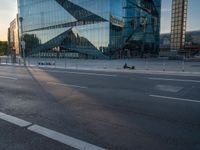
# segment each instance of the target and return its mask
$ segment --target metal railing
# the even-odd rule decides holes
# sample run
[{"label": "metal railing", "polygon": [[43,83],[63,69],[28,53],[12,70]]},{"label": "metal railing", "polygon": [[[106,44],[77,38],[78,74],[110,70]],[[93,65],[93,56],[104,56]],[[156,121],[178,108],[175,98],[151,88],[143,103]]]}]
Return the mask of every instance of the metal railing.
[{"label": "metal railing", "polygon": [[[129,66],[134,66],[136,71],[137,70],[156,71],[161,71],[165,72],[168,71],[189,72],[200,72],[200,61],[194,62],[195,61],[183,60],[171,60],[158,58],[152,59],[132,59],[110,60],[104,60],[80,59],[58,58],[39,58],[27,57],[26,60],[26,65],[28,66],[45,68],[49,68],[76,69],[98,70],[123,70],[123,67],[125,63]],[[3,65],[11,65],[22,66],[24,65],[23,60],[22,58],[18,57],[17,56],[14,62],[10,56],[3,56],[1,57],[0,58],[0,64]]]}]

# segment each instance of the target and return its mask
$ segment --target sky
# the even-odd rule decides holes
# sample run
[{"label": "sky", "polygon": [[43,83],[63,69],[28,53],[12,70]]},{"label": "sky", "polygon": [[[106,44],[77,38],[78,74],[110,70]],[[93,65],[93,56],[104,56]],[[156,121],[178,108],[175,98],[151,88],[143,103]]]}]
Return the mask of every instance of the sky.
[{"label": "sky", "polygon": [[[9,26],[9,23],[15,18],[17,11],[17,0],[0,0],[0,41],[6,41],[7,39],[7,30]],[[200,21],[199,17],[200,11],[199,5],[200,7],[200,0],[187,0],[189,1],[188,16],[187,29],[188,31],[195,30],[200,30]],[[171,0],[162,0],[162,8],[161,13],[162,11],[161,22],[161,33],[166,33],[170,32],[170,27],[171,15],[170,10],[171,12]]]},{"label": "sky", "polygon": [[7,41],[7,33],[9,25],[10,22],[15,18],[17,11],[17,0],[0,0],[0,5],[1,3],[0,8],[0,41]]}]

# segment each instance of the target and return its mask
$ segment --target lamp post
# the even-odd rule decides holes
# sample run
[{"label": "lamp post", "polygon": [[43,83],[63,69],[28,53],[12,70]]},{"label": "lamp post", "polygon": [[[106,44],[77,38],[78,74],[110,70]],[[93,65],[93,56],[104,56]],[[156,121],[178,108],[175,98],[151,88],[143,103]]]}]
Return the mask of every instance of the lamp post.
[{"label": "lamp post", "polygon": [[23,23],[23,17],[19,17],[20,24],[21,30],[21,47],[23,54],[24,67],[25,65],[26,67],[25,53],[25,44],[23,32],[23,26],[22,21]]}]

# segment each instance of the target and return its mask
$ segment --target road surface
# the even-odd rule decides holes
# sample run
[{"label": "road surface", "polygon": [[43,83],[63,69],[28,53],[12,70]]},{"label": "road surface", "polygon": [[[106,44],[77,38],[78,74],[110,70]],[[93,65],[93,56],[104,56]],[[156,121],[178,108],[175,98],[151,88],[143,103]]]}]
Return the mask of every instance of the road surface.
[{"label": "road surface", "polygon": [[153,150],[157,149],[168,150],[200,150],[200,77],[171,75],[158,75],[154,74],[106,72],[53,69],[46,70],[41,68],[30,68],[7,66],[0,66],[0,145],[0,149],[13,150],[36,150],[57,149],[61,150],[72,149],[102,149],[125,150]]}]

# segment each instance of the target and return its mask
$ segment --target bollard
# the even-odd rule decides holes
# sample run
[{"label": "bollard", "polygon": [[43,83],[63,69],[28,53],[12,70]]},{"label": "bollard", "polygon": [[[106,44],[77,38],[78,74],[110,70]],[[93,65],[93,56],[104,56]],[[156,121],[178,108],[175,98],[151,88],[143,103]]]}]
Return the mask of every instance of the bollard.
[{"label": "bollard", "polygon": [[145,58],[145,66],[146,70],[150,70],[148,68],[148,62]]},{"label": "bollard", "polygon": [[78,70],[78,61],[77,63],[78,59],[77,58],[76,63],[76,70]]},{"label": "bollard", "polygon": [[56,69],[56,64],[57,62],[55,58],[55,62],[54,66]]},{"label": "bollard", "polygon": [[66,68],[66,57],[65,59],[65,70]]},{"label": "bollard", "polygon": [[163,71],[166,71],[165,66],[166,68],[166,65],[164,61],[163,62]]},{"label": "bollard", "polygon": [[182,61],[182,72],[186,71],[185,70],[185,63],[186,62]]}]

